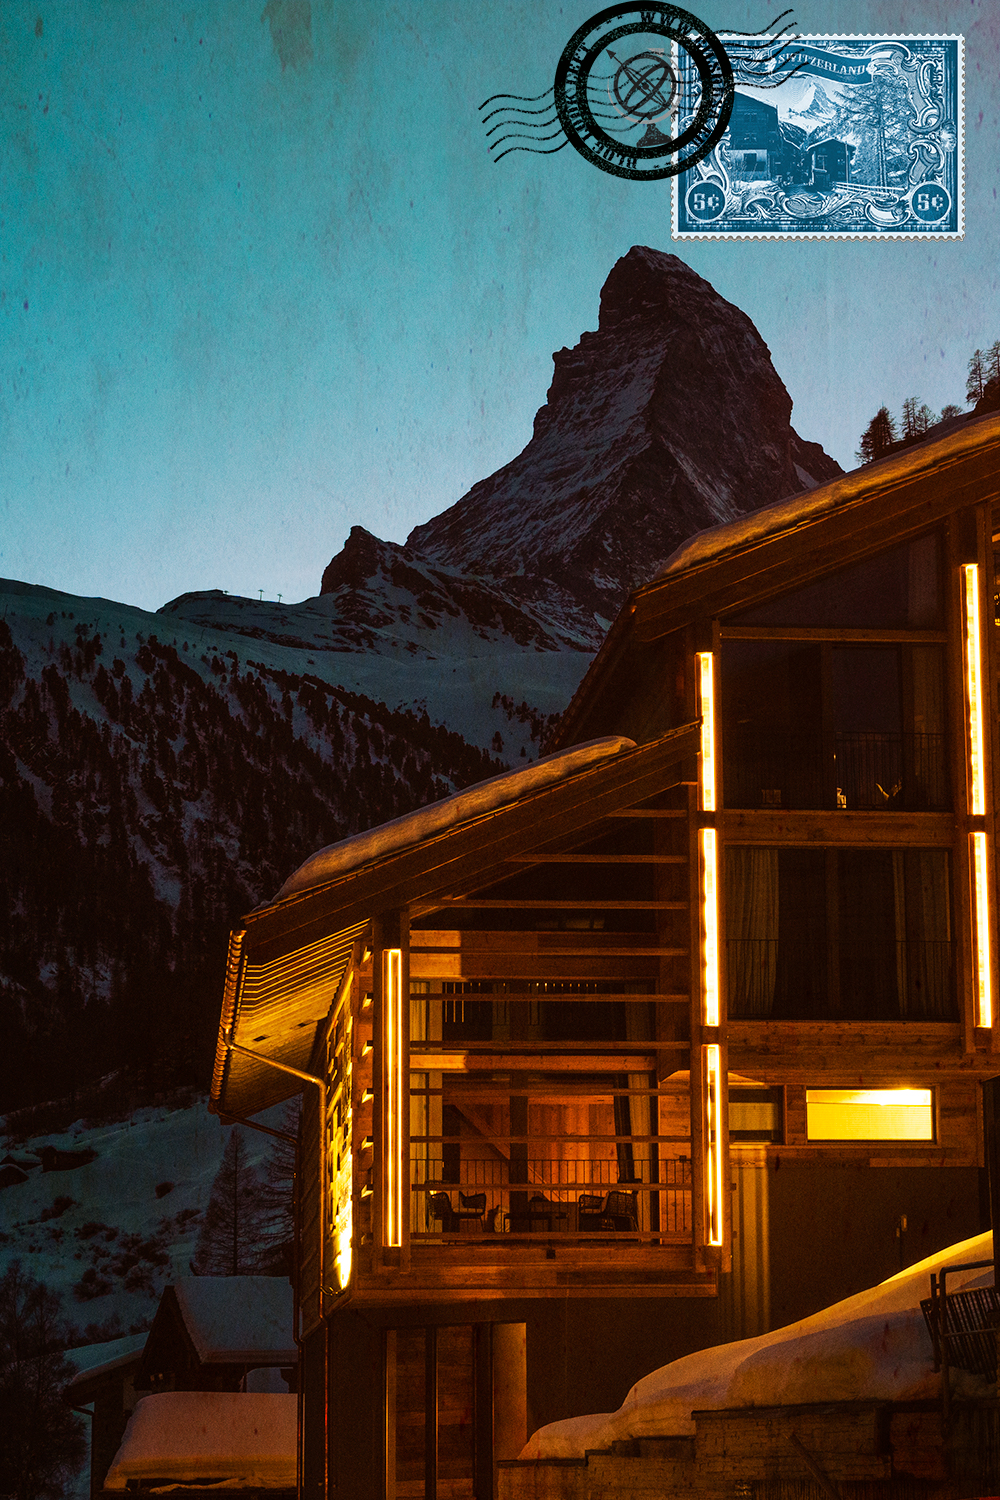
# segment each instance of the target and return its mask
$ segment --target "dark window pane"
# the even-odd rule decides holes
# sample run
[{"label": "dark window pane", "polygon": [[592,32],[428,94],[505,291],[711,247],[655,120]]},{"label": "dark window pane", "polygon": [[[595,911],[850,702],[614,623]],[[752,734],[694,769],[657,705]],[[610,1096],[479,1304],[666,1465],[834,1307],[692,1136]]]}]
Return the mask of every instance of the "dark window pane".
[{"label": "dark window pane", "polygon": [[941,628],[942,616],[939,541],[932,535],[909,542],[830,575],[808,586],[732,617],[734,623],[925,629]]},{"label": "dark window pane", "polygon": [[726,851],[725,885],[729,1013],[735,1019],[953,1020],[957,1014],[954,990],[950,866],[947,850],[827,850],[729,847]]}]

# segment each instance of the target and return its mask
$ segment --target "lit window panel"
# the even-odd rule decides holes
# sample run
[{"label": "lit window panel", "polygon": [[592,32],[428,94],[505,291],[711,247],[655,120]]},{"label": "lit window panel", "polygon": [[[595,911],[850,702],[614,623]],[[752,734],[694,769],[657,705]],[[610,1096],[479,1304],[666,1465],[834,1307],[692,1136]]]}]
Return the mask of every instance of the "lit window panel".
[{"label": "lit window panel", "polygon": [[967,740],[970,811],[974,816],[985,816],[985,779],[980,624],[978,567],[975,563],[963,566],[965,687],[967,718]]},{"label": "lit window panel", "polygon": [[720,1025],[719,929],[718,906],[718,863],[716,830],[707,828],[701,830],[699,835],[701,871],[703,1023],[713,1027]]},{"label": "lit window panel", "polygon": [[806,1114],[807,1138],[811,1141],[932,1141],[934,1136],[933,1099],[931,1089],[811,1089],[806,1091]]},{"label": "lit window panel", "polygon": [[701,810],[713,812],[716,808],[715,720],[714,705],[714,658],[711,652],[696,652],[698,696],[698,711],[701,717],[701,729],[699,781],[699,795]]},{"label": "lit window panel", "polygon": [[992,995],[990,953],[990,921],[987,874],[987,835],[983,832],[974,832],[970,835],[975,939],[976,1025],[982,1028],[992,1028]]},{"label": "lit window panel", "polygon": [[391,1249],[402,1245],[402,1157],[403,1119],[401,1050],[402,1046],[402,953],[400,949],[386,949],[383,953],[383,982],[385,1054],[384,1209],[384,1244]]},{"label": "lit window panel", "polygon": [[716,1043],[703,1047],[704,1069],[704,1095],[706,1138],[705,1160],[706,1180],[707,1243],[716,1247],[723,1244],[723,1195],[721,1120],[721,1049]]}]

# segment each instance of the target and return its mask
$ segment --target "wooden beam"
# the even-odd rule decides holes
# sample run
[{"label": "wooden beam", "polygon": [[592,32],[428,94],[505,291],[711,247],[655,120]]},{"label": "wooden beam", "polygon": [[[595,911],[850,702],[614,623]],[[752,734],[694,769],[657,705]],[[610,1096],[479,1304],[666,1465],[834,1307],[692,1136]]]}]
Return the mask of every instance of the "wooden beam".
[{"label": "wooden beam", "polygon": [[955,843],[955,814],[911,812],[872,813],[840,811],[733,810],[727,809],[720,816],[725,842],[744,845],[797,844],[813,846],[851,846],[950,847]]},{"label": "wooden beam", "polygon": [[511,910],[578,910],[599,913],[604,911],[677,910],[687,909],[688,903],[683,901],[606,900],[602,899],[586,900],[509,900],[469,897],[444,897],[436,910],[461,908],[473,910],[486,909]]},{"label": "wooden beam", "polygon": [[749,626],[731,624],[720,626],[720,638],[724,640],[763,641],[815,641],[829,643],[942,644],[948,640],[947,631],[867,628],[853,628],[826,626]]},{"label": "wooden beam", "polygon": [[566,853],[544,854],[541,853],[527,857],[525,863],[529,865],[550,864],[638,865],[682,865],[687,863],[686,856],[674,855],[580,854]]}]

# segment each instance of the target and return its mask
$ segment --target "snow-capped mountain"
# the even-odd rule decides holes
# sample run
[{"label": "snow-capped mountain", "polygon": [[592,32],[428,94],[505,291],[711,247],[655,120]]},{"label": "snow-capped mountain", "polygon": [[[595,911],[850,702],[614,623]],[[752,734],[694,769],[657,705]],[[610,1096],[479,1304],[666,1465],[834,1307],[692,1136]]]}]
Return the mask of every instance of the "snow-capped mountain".
[{"label": "snow-capped mountain", "polygon": [[565,620],[572,602],[583,632],[588,621],[613,618],[630,589],[650,578],[675,547],[695,531],[729,520],[834,477],[841,469],[817,444],[802,441],[790,425],[791,400],[753,323],[675,256],[636,246],[616,263],[602,289],[598,331],[584,333],[575,348],[558,351],[548,399],[535,418],[533,437],[521,454],[443,513],[411,532],[406,546],[421,557],[498,585],[524,607]]},{"label": "snow-capped mountain", "polygon": [[752,322],[673,255],[635,247],[615,265],[602,290],[599,327],[556,355],[554,378],[530,442],[518,457],[397,546],[356,527],[323,574],[320,594],[295,605],[237,598],[214,591],[184,594],[153,615],[106,599],[83,599],[19,582],[0,583],[0,816],[6,839],[0,893],[8,919],[0,931],[0,1109],[72,1092],[112,1069],[125,1069],[145,1092],[205,1078],[217,1018],[227,930],[239,914],[271,895],[311,851],[537,755],[551,720],[568,703],[624,596],[690,534],[821,482],[840,471],[819,445],[802,441],[790,426],[791,401]]}]

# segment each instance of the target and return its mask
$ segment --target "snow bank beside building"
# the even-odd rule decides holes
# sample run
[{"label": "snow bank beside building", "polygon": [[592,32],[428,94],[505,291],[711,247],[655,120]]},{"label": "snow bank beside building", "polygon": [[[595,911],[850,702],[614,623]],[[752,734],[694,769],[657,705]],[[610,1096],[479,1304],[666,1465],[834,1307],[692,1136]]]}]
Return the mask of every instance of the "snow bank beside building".
[{"label": "snow bank beside building", "polygon": [[156,1394],[140,1399],[129,1421],[124,1437],[106,1478],[104,1489],[126,1491],[130,1481],[194,1481],[229,1488],[245,1485],[294,1489],[296,1481],[297,1398],[293,1395],[227,1393],[200,1391]]},{"label": "snow bank beside building", "polygon": [[[931,1345],[919,1304],[928,1295],[931,1270],[988,1259],[992,1254],[992,1236],[988,1233],[960,1243],[909,1268],[886,1281],[792,1325],[755,1338],[691,1353],[638,1381],[617,1412],[570,1419],[540,1428],[519,1455],[523,1459],[581,1458],[587,1449],[606,1449],[620,1439],[693,1435],[693,1411],[840,1401],[934,1399],[939,1393],[939,1376],[934,1373]],[[993,1284],[991,1268],[949,1277],[948,1291]],[[955,1380],[975,1378],[955,1371]]]}]

